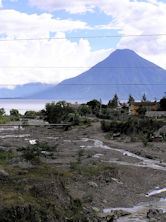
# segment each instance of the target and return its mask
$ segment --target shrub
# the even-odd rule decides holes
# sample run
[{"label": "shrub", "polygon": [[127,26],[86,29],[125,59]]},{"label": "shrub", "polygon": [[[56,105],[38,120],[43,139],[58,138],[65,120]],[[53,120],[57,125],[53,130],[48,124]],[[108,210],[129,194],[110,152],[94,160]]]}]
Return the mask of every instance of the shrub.
[{"label": "shrub", "polygon": [[16,109],[11,109],[10,112],[10,116],[12,121],[19,121],[20,119],[20,114],[18,110]]},{"label": "shrub", "polygon": [[29,110],[31,111],[26,111],[24,115],[26,118],[35,119],[37,115],[35,111],[33,111]]},{"label": "shrub", "polygon": [[82,157],[84,154],[85,150],[83,149],[79,149],[78,154],[79,157]]},{"label": "shrub", "polygon": [[41,154],[41,152],[38,148],[29,146],[30,147],[28,147],[24,149],[23,150],[22,155],[21,155],[24,159],[33,163],[40,162],[40,158],[39,158]]},{"label": "shrub", "polygon": [[101,123],[101,127],[104,132],[118,133],[116,132],[118,132],[125,135],[132,135],[130,134],[137,135],[143,135],[147,137],[148,138],[157,130],[164,125],[164,122],[147,118],[142,119],[138,118],[132,118],[122,121],[102,121]]},{"label": "shrub", "polygon": [[148,143],[148,139],[146,137],[142,137],[142,139],[141,139],[144,146],[146,147]]},{"label": "shrub", "polygon": [[76,162],[70,162],[70,169],[75,171],[76,170],[80,169],[79,168],[79,162],[78,161]]}]

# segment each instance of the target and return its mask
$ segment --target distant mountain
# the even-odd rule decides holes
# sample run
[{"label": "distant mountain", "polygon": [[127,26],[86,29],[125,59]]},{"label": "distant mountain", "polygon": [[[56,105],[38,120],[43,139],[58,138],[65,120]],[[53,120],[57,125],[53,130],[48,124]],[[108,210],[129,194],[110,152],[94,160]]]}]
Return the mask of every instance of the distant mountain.
[{"label": "distant mountain", "polygon": [[65,80],[56,86],[49,88],[46,90],[33,95],[31,98],[46,99],[55,99],[59,100],[63,99],[68,100],[88,100],[96,98],[97,99],[108,100],[112,98],[115,93],[117,93],[120,99],[124,100],[128,99],[128,95],[131,94],[137,99],[141,98],[143,93],[145,93],[148,99],[161,98],[166,90],[166,86],[160,85],[161,84],[166,83],[166,70],[141,57],[133,51],[128,49],[114,51],[111,55],[87,71],[80,75],[76,77]]},{"label": "distant mountain", "polygon": [[128,99],[128,95],[131,94],[137,100],[141,99],[143,93],[145,93],[148,99],[161,98],[166,90],[166,85],[160,85],[166,83],[166,70],[141,57],[133,51],[128,49],[123,49],[114,51],[111,55],[85,72],[73,78],[67,79],[63,81],[57,85],[50,85],[38,83],[31,84],[27,84],[23,86],[19,86],[12,90],[3,91],[3,89],[0,89],[0,98],[12,95],[12,97],[22,97],[32,99],[41,99],[62,100],[66,100],[85,101],[93,99],[97,99],[108,100],[112,98],[115,93],[117,93],[120,100],[124,100]]},{"label": "distant mountain", "polygon": [[14,88],[15,89],[0,88],[0,98],[24,98],[28,97],[27,98],[31,96],[31,94],[35,94],[45,90],[53,86],[50,84],[44,84],[36,82],[37,83],[30,83],[22,85],[19,85]]}]

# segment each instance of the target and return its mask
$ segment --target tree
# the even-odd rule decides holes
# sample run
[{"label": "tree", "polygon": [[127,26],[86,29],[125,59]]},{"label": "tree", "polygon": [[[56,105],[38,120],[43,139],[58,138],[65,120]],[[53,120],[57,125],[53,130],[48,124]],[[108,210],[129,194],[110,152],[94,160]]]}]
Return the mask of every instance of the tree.
[{"label": "tree", "polygon": [[160,103],[160,108],[162,111],[166,111],[166,97],[164,97],[160,100],[159,105]]},{"label": "tree", "polygon": [[30,111],[26,111],[24,115],[27,119],[28,118],[35,119],[37,114],[36,113],[35,111],[29,110]]},{"label": "tree", "polygon": [[101,105],[101,104],[98,100],[94,99],[95,100],[92,100],[88,102],[87,101],[87,105],[91,107],[93,114],[95,114],[99,112]]},{"label": "tree", "polygon": [[78,109],[78,113],[79,111],[80,115],[85,116],[86,116],[86,115],[91,113],[91,108],[87,105],[85,104],[81,104]]},{"label": "tree", "polygon": [[129,94],[128,103],[130,105],[132,105],[130,104],[136,100],[131,96],[133,95]]},{"label": "tree", "polygon": [[11,119],[15,121],[19,121],[20,119],[20,114],[18,110],[16,109],[11,109],[10,112]]},{"label": "tree", "polygon": [[142,97],[141,103],[142,102],[146,102],[147,100],[145,93],[144,93]]},{"label": "tree", "polygon": [[113,108],[117,108],[119,101],[117,94],[115,94],[112,100],[109,100],[108,105],[108,107]]},{"label": "tree", "polygon": [[20,115],[18,110],[16,109],[11,109],[10,111],[10,115],[13,116],[19,116]]},{"label": "tree", "polygon": [[4,116],[5,114],[5,109],[4,108],[0,108],[0,116]]},{"label": "tree", "polygon": [[65,101],[60,101],[55,104],[56,103],[47,103],[45,109],[44,114],[46,122],[47,120],[50,123],[59,123],[66,120],[69,114],[71,113],[75,113],[76,111],[74,107],[72,107],[70,103],[66,103]]}]

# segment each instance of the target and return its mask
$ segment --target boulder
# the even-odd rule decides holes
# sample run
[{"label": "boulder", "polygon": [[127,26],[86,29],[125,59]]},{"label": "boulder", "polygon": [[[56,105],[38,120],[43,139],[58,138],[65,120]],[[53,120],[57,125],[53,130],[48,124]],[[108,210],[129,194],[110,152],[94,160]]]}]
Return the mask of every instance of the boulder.
[{"label": "boulder", "polygon": [[97,183],[96,183],[92,181],[91,181],[87,183],[89,184],[88,185],[94,188],[97,188],[98,187]]},{"label": "boulder", "polygon": [[0,170],[0,180],[4,180],[8,178],[9,176],[9,174],[4,170]]},{"label": "boulder", "polygon": [[160,209],[149,209],[147,213],[147,217],[149,220],[149,222],[165,222],[166,220],[166,214],[162,212],[164,211]]}]

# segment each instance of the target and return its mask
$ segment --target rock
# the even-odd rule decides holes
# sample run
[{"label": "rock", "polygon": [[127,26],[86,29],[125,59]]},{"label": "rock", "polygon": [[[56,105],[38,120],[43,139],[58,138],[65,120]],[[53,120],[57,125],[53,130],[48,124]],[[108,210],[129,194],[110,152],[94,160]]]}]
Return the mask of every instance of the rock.
[{"label": "rock", "polygon": [[108,201],[104,199],[103,202],[104,203],[106,204],[107,202]]},{"label": "rock", "polygon": [[149,211],[147,213],[147,217],[149,220],[149,222],[165,222],[166,220],[166,214],[164,213],[163,212],[161,209],[149,209]]},{"label": "rock", "polygon": [[88,185],[94,188],[97,188],[98,187],[97,183],[90,181],[92,182],[88,182]]},{"label": "rock", "polygon": [[24,175],[28,173],[28,171],[26,170],[20,170],[18,173],[18,175]]},{"label": "rock", "polygon": [[159,209],[149,209],[149,211],[147,213],[147,218],[157,218],[163,214],[163,211]]},{"label": "rock", "polygon": [[92,208],[95,212],[99,212],[100,210],[100,209],[96,207],[92,207]]},{"label": "rock", "polygon": [[102,220],[100,221],[107,222],[116,222],[119,217],[121,217],[126,216],[131,214],[130,212],[122,210],[113,210],[107,213],[103,213],[98,215],[100,219],[101,218]]},{"label": "rock", "polygon": [[0,170],[0,180],[3,180],[9,177],[9,175],[6,171],[2,170]]}]

